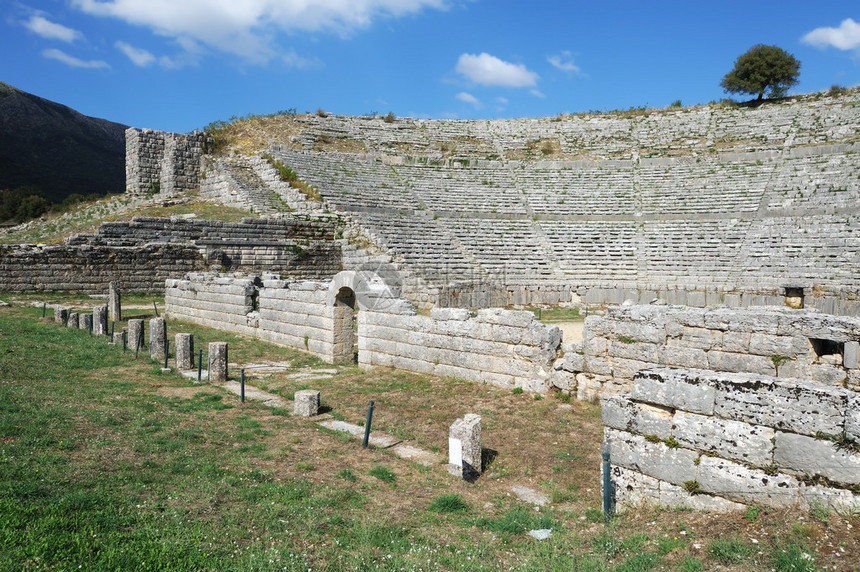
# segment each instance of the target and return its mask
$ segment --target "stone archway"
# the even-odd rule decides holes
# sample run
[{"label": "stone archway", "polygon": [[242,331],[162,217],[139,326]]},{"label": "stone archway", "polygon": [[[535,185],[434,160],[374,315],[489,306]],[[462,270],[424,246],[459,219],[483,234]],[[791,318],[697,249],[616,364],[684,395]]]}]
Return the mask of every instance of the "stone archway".
[{"label": "stone archway", "polygon": [[366,271],[342,271],[333,278],[329,286],[326,304],[331,311],[333,348],[332,363],[339,364],[350,364],[355,363],[354,347],[356,336],[361,337],[361,323],[360,319],[356,330],[353,325],[358,311],[379,309],[397,299],[385,282],[377,273]]}]

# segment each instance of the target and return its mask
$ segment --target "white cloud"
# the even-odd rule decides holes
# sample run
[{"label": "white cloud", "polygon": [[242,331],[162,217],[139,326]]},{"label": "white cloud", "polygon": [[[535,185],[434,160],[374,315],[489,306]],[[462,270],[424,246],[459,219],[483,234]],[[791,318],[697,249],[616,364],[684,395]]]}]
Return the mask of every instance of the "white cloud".
[{"label": "white cloud", "polygon": [[372,24],[374,20],[387,17],[394,18],[416,13],[426,9],[445,9],[449,0],[189,0],[71,0],[72,4],[84,12],[92,15],[117,18],[130,24],[148,28],[161,35],[178,39],[187,38],[219,51],[236,55],[253,62],[265,62],[280,55],[274,41],[278,32],[314,31],[330,31],[344,35]]},{"label": "white cloud", "polygon": [[842,21],[838,28],[828,27],[820,27],[804,35],[802,41],[807,44],[823,48],[831,46],[841,50],[851,50],[856,48],[860,48],[860,24],[849,18]]},{"label": "white cloud", "polygon": [[531,91],[530,89],[530,93],[535,96],[542,99],[546,98],[546,95],[536,89],[532,89]]},{"label": "white cloud", "polygon": [[506,105],[510,102],[509,101],[507,98],[503,97],[498,97],[494,99],[496,100],[495,101],[501,105]]},{"label": "white cloud", "polygon": [[70,43],[83,38],[83,34],[76,30],[50,21],[40,15],[32,15],[28,21],[24,22],[24,26],[32,32],[44,38],[48,39],[59,40],[65,42]]},{"label": "white cloud", "polygon": [[551,65],[560,70],[567,72],[580,73],[581,69],[574,62],[572,55],[570,51],[563,51],[561,54],[548,57],[547,60]]},{"label": "white cloud", "polygon": [[281,60],[288,68],[303,69],[322,66],[322,64],[317,58],[311,59],[305,58],[299,55],[294,50],[290,50],[280,55]]},{"label": "white cloud", "polygon": [[457,94],[456,93],[455,98],[460,101],[473,105],[476,109],[481,107],[481,102],[477,98],[470,94],[466,92],[461,92]]},{"label": "white cloud", "polygon": [[43,57],[61,62],[71,67],[92,69],[107,68],[111,68],[107,62],[100,60],[91,60],[87,61],[76,58],[58,49],[47,49],[42,52]]},{"label": "white cloud", "polygon": [[143,67],[147,67],[156,61],[155,56],[147,50],[136,48],[122,41],[117,41],[114,46],[127,56],[136,66]]},{"label": "white cloud", "polygon": [[461,54],[456,67],[456,72],[464,76],[469,80],[477,84],[487,86],[518,87],[534,87],[539,77],[535,72],[529,71],[523,64],[513,64],[486,53],[481,53],[480,55],[468,54]]}]

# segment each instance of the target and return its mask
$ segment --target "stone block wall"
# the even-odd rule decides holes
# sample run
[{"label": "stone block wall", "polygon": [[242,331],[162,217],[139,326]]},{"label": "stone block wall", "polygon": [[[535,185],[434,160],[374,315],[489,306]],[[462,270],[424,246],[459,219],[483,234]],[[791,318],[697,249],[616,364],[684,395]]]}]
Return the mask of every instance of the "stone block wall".
[{"label": "stone block wall", "polygon": [[328,283],[302,280],[282,280],[273,275],[233,277],[212,273],[194,273],[183,279],[168,280],[166,284],[165,301],[168,315],[172,318],[250,337],[256,337],[276,344],[306,351],[330,362],[333,356],[333,331],[332,308],[326,306]]},{"label": "stone block wall", "polygon": [[[328,362],[332,362],[335,354],[334,308],[326,305],[328,283],[317,281],[280,280],[272,277],[263,279],[263,286],[259,295],[259,318],[257,332],[259,338],[276,344],[296,348],[310,353]],[[350,320],[349,328],[353,328]]]},{"label": "stone block wall", "polygon": [[0,246],[0,290],[19,292],[36,291],[77,291],[93,294],[106,294],[109,282],[115,282],[122,290],[140,292],[163,292],[165,279],[204,269],[206,263],[197,248],[185,244],[148,244],[133,248],[84,245],[30,245]]},{"label": "stone block wall", "polygon": [[206,134],[197,131],[187,134],[169,133],[145,129],[129,128],[126,132],[126,192],[135,195],[157,192],[165,196],[169,196],[199,187],[200,164],[206,141]]},{"label": "stone block wall", "polygon": [[[521,387],[526,390],[543,393],[549,390],[552,366],[561,343],[561,333],[558,328],[541,325],[532,313],[497,309],[480,310],[475,318],[464,309],[432,309],[429,316],[418,315],[407,300],[391,298],[376,301],[371,310],[358,298],[358,364],[366,368],[384,366],[433,375],[448,376],[510,388]],[[352,359],[352,313],[336,302],[342,285],[338,282],[283,280],[273,275],[229,277],[212,273],[198,273],[181,280],[168,280],[166,284],[167,313],[173,318],[260,339],[309,352],[329,362],[341,362],[345,354]]]},{"label": "stone block wall", "polygon": [[140,129],[130,128],[125,131],[126,141],[126,193],[131,194],[145,194],[157,191],[160,187],[161,167],[161,162],[164,156],[164,134],[150,129]]},{"label": "stone block wall", "polygon": [[644,503],[721,511],[739,510],[747,504],[809,508],[820,505],[845,514],[860,509],[860,422],[860,393],[843,388],[822,386],[811,382],[776,378],[759,374],[730,374],[711,371],[658,368],[638,372],[633,382],[632,392],[607,398],[603,403],[604,447],[611,456],[611,486],[617,511]]},{"label": "stone block wall", "polygon": [[723,372],[740,372],[810,380],[818,385],[860,390],[860,371],[858,367],[858,348],[860,344],[860,318],[833,316],[812,311],[773,307],[747,308],[687,308],[649,305],[611,307],[605,316],[589,316],[586,320],[581,344],[567,345],[564,357],[555,363],[554,384],[561,389],[577,393],[580,398],[590,399],[603,395],[629,391],[637,371],[659,366],[707,369]]},{"label": "stone block wall", "polygon": [[0,290],[20,291],[37,290],[77,290],[92,293],[107,291],[109,281],[116,281],[126,291],[163,292],[165,279],[182,277],[189,272],[201,271],[214,266],[218,269],[262,272],[269,271],[304,279],[330,279],[342,269],[341,240],[335,239],[338,222],[336,217],[298,215],[275,219],[245,219],[239,223],[143,217],[131,220],[103,223],[95,233],[71,237],[62,245],[34,245],[0,246]]},{"label": "stone block wall", "polygon": [[166,313],[173,319],[189,322],[246,336],[255,336],[258,316],[255,312],[257,289],[260,283],[257,277],[236,278],[224,276],[214,273],[194,273],[188,275],[188,279],[170,279],[165,282],[165,297]]},{"label": "stone block wall", "polygon": [[540,324],[532,313],[494,308],[481,310],[473,318],[466,309],[432,309],[429,316],[416,315],[412,306],[403,300],[373,311],[361,311],[358,316],[359,364],[365,367],[384,366],[487,383],[506,388],[521,387],[526,390],[541,393],[548,391],[551,367],[561,343],[561,330]]}]

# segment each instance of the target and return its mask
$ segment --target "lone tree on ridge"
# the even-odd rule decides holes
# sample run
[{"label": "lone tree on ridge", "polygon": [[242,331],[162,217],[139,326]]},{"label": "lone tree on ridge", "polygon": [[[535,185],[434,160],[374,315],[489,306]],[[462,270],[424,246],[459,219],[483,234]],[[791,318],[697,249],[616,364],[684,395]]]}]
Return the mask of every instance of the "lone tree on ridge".
[{"label": "lone tree on ridge", "polygon": [[757,96],[757,100],[762,100],[765,93],[769,90],[769,97],[779,97],[785,94],[789,88],[797,84],[801,63],[791,54],[776,46],[757,44],[737,58],[732,71],[725,75],[720,84],[727,93],[746,93]]}]

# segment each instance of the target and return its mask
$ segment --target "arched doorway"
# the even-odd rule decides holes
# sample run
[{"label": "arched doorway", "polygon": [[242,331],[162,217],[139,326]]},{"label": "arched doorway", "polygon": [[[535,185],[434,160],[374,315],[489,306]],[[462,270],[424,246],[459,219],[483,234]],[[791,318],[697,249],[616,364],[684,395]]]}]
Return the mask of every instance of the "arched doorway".
[{"label": "arched doorway", "polygon": [[356,362],[355,343],[355,320],[357,308],[356,301],[356,295],[353,289],[347,286],[343,286],[338,290],[334,299],[333,316],[333,364],[351,364]]}]

